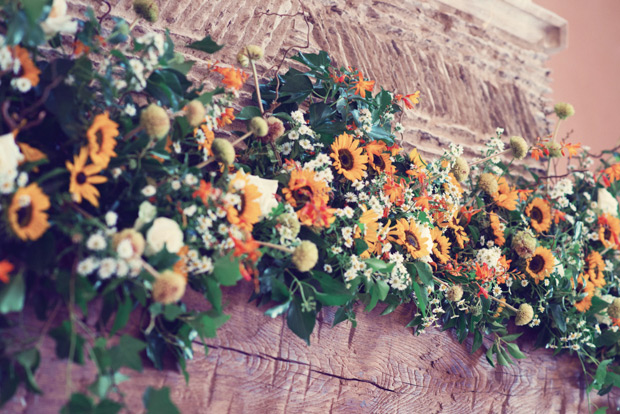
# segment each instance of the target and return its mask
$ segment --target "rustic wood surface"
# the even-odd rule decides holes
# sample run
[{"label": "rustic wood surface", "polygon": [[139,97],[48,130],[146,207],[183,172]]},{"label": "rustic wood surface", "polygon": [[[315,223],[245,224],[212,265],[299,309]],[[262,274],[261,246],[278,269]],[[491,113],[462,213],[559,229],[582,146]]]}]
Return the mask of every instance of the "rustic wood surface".
[{"label": "rustic wood surface", "polygon": [[[195,345],[196,359],[188,363],[190,382],[186,386],[182,374],[171,371],[158,372],[148,367],[141,373],[128,372],[133,378],[122,386],[131,413],[143,413],[141,395],[147,386],[170,386],[173,401],[180,407],[182,413],[524,413],[588,413],[586,383],[577,359],[567,355],[555,359],[548,350],[531,350],[531,340],[524,340],[519,343],[529,357],[515,366],[492,368],[486,361],[483,350],[469,355],[470,339],[463,345],[459,344],[452,333],[433,329],[417,337],[405,325],[411,318],[412,309],[406,306],[387,316],[379,316],[380,310],[367,314],[359,310],[357,329],[346,322],[331,328],[335,309],[324,309],[309,346],[289,331],[283,318],[272,319],[262,314],[266,310],[247,303],[250,292],[249,286],[228,290],[225,295],[226,312],[232,315],[230,321],[221,328],[206,357],[201,346]],[[57,413],[66,397],[65,376],[66,362],[55,359],[53,340],[46,339],[41,350],[44,357],[36,379],[47,393],[42,396],[21,392],[2,412],[30,414]],[[84,367],[74,366],[72,378],[75,389],[84,389],[94,379],[91,364]],[[619,395],[601,398],[592,393],[592,402],[613,407],[620,406]],[[205,300],[191,293],[186,299],[195,308],[205,307]],[[27,318],[24,330],[38,332],[41,326]]]}]

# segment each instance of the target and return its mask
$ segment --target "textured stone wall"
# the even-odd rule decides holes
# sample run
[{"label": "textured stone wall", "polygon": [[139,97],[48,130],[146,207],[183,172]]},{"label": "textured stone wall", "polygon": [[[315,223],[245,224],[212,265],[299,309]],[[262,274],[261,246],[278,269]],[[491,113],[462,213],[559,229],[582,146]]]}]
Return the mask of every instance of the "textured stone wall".
[{"label": "textured stone wall", "polygon": [[[225,63],[234,63],[236,53],[245,44],[257,44],[265,47],[266,55],[259,70],[263,74],[279,63],[284,52],[291,47],[311,52],[326,50],[339,65],[354,66],[386,89],[409,94],[420,89],[422,98],[419,106],[404,117],[405,141],[420,147],[429,155],[440,153],[440,148],[452,142],[464,144],[468,149],[467,153],[493,134],[496,127],[504,127],[508,135],[521,135],[530,140],[549,132],[545,114],[551,107],[543,95],[549,91],[548,71],[543,67],[549,48],[561,48],[562,27],[556,16],[539,15],[545,10],[531,4],[529,0],[473,0],[469,3],[456,0],[408,0],[395,2],[364,0],[254,0],[221,1],[180,0],[159,2],[162,17],[154,25],[138,23],[137,31],[169,29],[179,46],[208,35],[227,46],[213,57]],[[96,0],[72,0],[71,11],[78,16],[90,4],[99,15],[108,10],[106,5]],[[134,17],[130,0],[111,0],[112,14],[132,21]],[[193,72],[197,79],[206,78],[206,64],[202,61]],[[180,49],[198,61],[209,57],[200,52]],[[514,13],[529,10],[519,16]],[[307,18],[297,14],[304,12]]]}]

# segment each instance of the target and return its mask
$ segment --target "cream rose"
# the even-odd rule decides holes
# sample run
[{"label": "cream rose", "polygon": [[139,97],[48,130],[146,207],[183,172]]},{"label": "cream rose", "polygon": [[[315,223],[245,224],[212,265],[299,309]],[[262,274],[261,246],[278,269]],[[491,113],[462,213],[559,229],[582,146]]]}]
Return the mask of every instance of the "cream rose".
[{"label": "cream rose", "polygon": [[257,199],[261,212],[261,218],[265,217],[271,212],[273,208],[277,207],[278,203],[275,196],[278,189],[278,181],[261,178],[257,176],[248,174],[249,183],[257,187],[258,191],[261,193],[261,197]]},{"label": "cream rose", "polygon": [[183,241],[184,235],[177,222],[171,219],[163,217],[159,217],[153,221],[153,226],[146,232],[146,249],[145,253],[148,255],[153,255],[161,251],[164,247],[171,253],[177,253],[183,246]]},{"label": "cream rose", "polygon": [[605,189],[601,187],[598,191],[597,202],[598,202],[598,206],[603,213],[611,214],[616,217],[618,216],[618,202],[616,198]]},{"label": "cream rose", "polygon": [[41,27],[46,35],[47,37],[52,37],[58,33],[67,34],[74,34],[77,30],[78,26],[78,22],[73,20],[71,16],[67,16],[67,4],[65,0],[54,0],[52,4],[51,10],[46,20],[41,23]]}]

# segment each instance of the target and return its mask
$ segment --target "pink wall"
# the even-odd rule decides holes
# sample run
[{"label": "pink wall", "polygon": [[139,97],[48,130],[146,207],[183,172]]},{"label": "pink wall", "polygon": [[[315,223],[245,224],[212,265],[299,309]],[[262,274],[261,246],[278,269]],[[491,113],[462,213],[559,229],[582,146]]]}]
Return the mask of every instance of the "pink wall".
[{"label": "pink wall", "polygon": [[566,133],[572,129],[571,141],[578,141],[591,146],[594,153],[611,148],[620,143],[620,127],[617,122],[620,117],[620,0],[535,0],[535,2],[564,18],[568,21],[568,48],[552,56],[547,64],[551,71],[553,95],[554,102],[565,101],[574,104],[576,115],[563,122],[559,136],[564,137]]}]

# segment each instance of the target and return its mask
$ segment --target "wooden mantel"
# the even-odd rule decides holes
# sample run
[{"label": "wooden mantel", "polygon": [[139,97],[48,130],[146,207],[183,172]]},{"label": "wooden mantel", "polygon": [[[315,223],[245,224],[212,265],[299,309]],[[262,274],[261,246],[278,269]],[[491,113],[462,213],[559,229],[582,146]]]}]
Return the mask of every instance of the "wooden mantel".
[{"label": "wooden mantel", "polygon": [[[131,372],[132,380],[122,385],[131,413],[144,413],[140,397],[147,386],[170,386],[172,398],[183,414],[214,413],[526,413],[587,413],[586,381],[577,358],[567,355],[554,359],[550,350],[532,350],[532,341],[525,339],[518,343],[528,357],[515,366],[493,368],[485,361],[484,348],[470,355],[471,338],[462,346],[451,331],[430,330],[417,337],[405,326],[411,318],[412,308],[406,306],[387,316],[380,316],[381,308],[366,315],[360,307],[357,315],[358,325],[354,330],[347,321],[331,329],[334,312],[331,308],[322,310],[309,346],[289,331],[283,318],[272,319],[263,314],[264,310],[246,302],[251,292],[248,285],[238,288],[229,288],[224,297],[225,311],[232,317],[218,332],[218,338],[212,341],[206,358],[202,346],[195,345],[196,359],[187,363],[191,381],[186,385],[181,373],[170,371],[159,372],[147,367],[142,373]],[[2,412],[20,414],[56,414],[66,397],[64,375],[67,362],[55,359],[53,341],[47,338],[42,347],[42,364],[36,379],[47,393],[42,396],[20,393]],[[93,364],[83,367],[74,366],[73,381],[75,388],[84,389],[93,378]],[[592,402],[613,407],[620,406],[619,395],[601,398],[592,393]],[[205,301],[196,293],[185,298],[192,307],[205,307]]]}]

